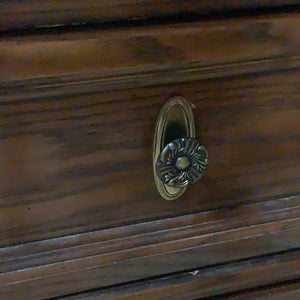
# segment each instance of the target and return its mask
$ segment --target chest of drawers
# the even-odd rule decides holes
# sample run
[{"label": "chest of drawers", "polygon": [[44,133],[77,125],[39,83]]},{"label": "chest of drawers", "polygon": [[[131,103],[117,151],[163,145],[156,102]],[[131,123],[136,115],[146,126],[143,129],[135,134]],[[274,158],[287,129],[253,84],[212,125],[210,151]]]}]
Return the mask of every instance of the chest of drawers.
[{"label": "chest of drawers", "polygon": [[[268,296],[287,298],[299,295],[300,256],[299,163],[299,74],[300,17],[296,10],[296,1],[292,1],[283,9],[278,1],[243,1],[236,7],[232,1],[220,5],[165,1],[156,7],[155,1],[136,4],[126,1],[108,5],[95,0],[77,7],[75,1],[68,1],[58,9],[53,1],[43,1],[38,10],[28,1],[17,3],[4,1],[0,15],[2,34],[0,42],[0,105],[1,121],[0,160],[0,291],[1,299],[43,299],[47,298],[90,299],[192,299],[209,297],[219,299],[261,298]],[[210,162],[205,175],[178,199],[166,202],[158,193],[153,176],[153,140],[158,114],[163,104],[174,95],[184,97],[193,109],[197,135],[208,149]]]}]

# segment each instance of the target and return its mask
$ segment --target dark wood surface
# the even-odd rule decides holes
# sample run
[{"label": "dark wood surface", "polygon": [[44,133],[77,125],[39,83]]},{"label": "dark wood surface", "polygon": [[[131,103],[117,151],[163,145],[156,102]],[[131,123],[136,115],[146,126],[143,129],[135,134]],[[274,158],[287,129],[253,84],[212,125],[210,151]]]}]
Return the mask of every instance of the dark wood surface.
[{"label": "dark wood surface", "polygon": [[[0,73],[6,80],[1,82],[0,196],[0,234],[2,246],[55,237],[163,217],[224,207],[252,201],[262,201],[299,193],[299,68],[299,31],[294,27],[300,19],[297,15],[274,18],[205,23],[195,25],[181,25],[170,27],[84,33],[71,33],[60,36],[32,36],[20,38],[20,45],[11,38],[0,41],[1,64]],[[183,95],[193,104],[198,136],[209,149],[211,163],[206,175],[179,200],[170,203],[160,198],[155,189],[152,171],[152,143],[157,114],[162,104],[173,94]],[[110,60],[106,44],[92,39],[96,36],[110,42],[112,55]],[[31,79],[25,77],[52,75],[52,77]],[[79,65],[81,74],[62,76],[76,71]],[[67,53],[71,58],[70,62],[62,66]],[[98,73],[84,73],[95,68],[101,69]],[[101,66],[92,62],[99,56]],[[89,47],[86,43],[92,42],[93,56]],[[122,41],[123,47],[117,49],[118,41]],[[180,77],[175,76],[177,71],[182,73]],[[82,48],[73,52],[81,43]],[[82,60],[78,59],[77,53],[81,54]]]},{"label": "dark wood surface", "polygon": [[[260,75],[256,74],[212,80],[94,94],[49,98],[1,103],[2,117],[1,162],[1,196],[0,229],[2,246],[87,231],[150,219],[235,205],[251,201],[262,201],[299,192],[299,70]],[[209,149],[211,162],[207,172],[201,181],[190,188],[182,198],[172,202],[164,201],[156,192],[152,171],[152,145],[156,118],[160,107],[173,94],[181,94],[196,106],[194,110],[197,127],[197,135]]]},{"label": "dark wood surface", "polygon": [[[102,299],[127,300],[134,299],[157,300],[161,299],[165,300],[170,299],[174,300],[191,299],[245,299],[262,299],[264,297],[272,299],[293,299],[287,297],[296,297],[300,295],[300,286],[299,282],[294,282],[274,287],[264,287],[258,290],[244,291],[234,295],[233,291],[245,289],[280,279],[297,277],[300,272],[294,273],[296,267],[300,268],[300,253],[298,251],[288,253],[272,255],[266,257],[256,258],[238,262],[231,262],[220,266],[216,266],[193,270],[178,274],[130,284],[81,294],[74,296],[67,297],[65,298],[71,300],[80,299],[90,300]],[[219,295],[219,294],[231,292],[229,295]]]},{"label": "dark wood surface", "polygon": [[[297,248],[300,244],[300,197],[291,197],[277,200],[242,205],[235,207],[221,209],[115,228],[8,247],[0,249],[0,291],[1,299],[21,299],[25,292],[28,299],[38,299],[75,293],[97,288],[143,279],[152,276],[161,276],[168,273],[212,266],[238,260]],[[299,252],[288,256],[287,262],[270,258],[271,266],[267,262],[259,263],[260,267],[251,271],[252,265],[242,264],[242,269],[233,278],[227,273],[228,278],[222,286],[222,272],[212,271],[207,290],[203,289],[202,295],[213,293],[213,289],[220,288],[219,293],[280,281],[293,279],[299,276]],[[193,284],[205,285],[206,279],[200,276]],[[243,272],[246,267],[244,278],[240,283],[235,281]],[[218,287],[214,284],[218,278]],[[229,272],[235,272],[234,268]]]},{"label": "dark wood surface", "polygon": [[[285,14],[219,21],[200,21],[196,23],[147,26],[138,28],[81,31],[77,32],[66,32],[53,29],[52,33],[46,32],[39,35],[32,35],[5,37],[0,38],[0,80],[12,80],[50,76],[55,76],[56,82],[64,79],[56,77],[71,74],[80,74],[80,80],[97,79],[110,76],[110,81],[115,81],[122,75],[149,74],[162,80],[183,69],[186,74],[180,72],[177,80],[186,81],[186,76],[209,71],[213,66],[221,68],[219,76],[223,76],[222,66],[230,64],[241,72],[247,72],[247,67],[251,68],[251,64],[244,66],[246,62],[254,63],[261,60],[261,64],[271,65],[275,63],[274,59],[285,59],[288,66],[292,67],[295,60],[299,59],[300,35],[298,29],[300,25],[300,18],[298,14]],[[75,86],[74,80],[79,78],[68,78]],[[27,85],[27,90],[31,86],[27,82],[20,82]],[[90,72],[98,72],[96,75]]]},{"label": "dark wood surface", "polygon": [[279,300],[300,299],[300,279],[275,284],[251,289],[238,292],[229,295],[225,295],[218,297],[214,297],[214,299],[219,300],[223,299],[232,300],[239,300],[254,299],[261,300],[265,299],[272,300]]},{"label": "dark wood surface", "polygon": [[[300,47],[299,14],[280,15],[174,25],[75,32],[54,31],[38,35],[10,36],[0,38],[0,299],[36,299],[60,296],[157,276],[173,278],[169,273],[198,268],[217,274],[216,264],[237,264],[237,269],[232,268],[219,293],[224,293],[299,277],[299,253],[289,251],[300,246],[299,182],[300,168],[299,159]],[[172,95],[182,95],[193,104],[198,138],[209,148],[210,165],[205,176],[180,199],[170,202],[161,199],[155,189],[152,171],[152,144],[157,115],[162,104]],[[264,263],[253,261],[254,271],[243,260],[282,251],[278,264],[266,257]],[[203,297],[213,293],[212,280],[189,276],[186,292],[192,284],[208,285]],[[252,278],[251,283],[243,279],[235,288],[230,274],[235,278]]]},{"label": "dark wood surface", "polygon": [[273,8],[290,5],[295,5],[299,4],[299,0],[241,0],[237,1],[231,0],[197,0],[193,1],[187,0],[176,1],[168,0],[112,0],[108,1],[104,0],[88,0],[84,1],[76,0],[64,0],[59,1],[45,0],[36,1],[32,0],[25,0],[21,1],[15,0],[5,0],[0,2],[0,30],[4,30],[37,26],[69,25],[84,24],[91,22],[117,21],[131,19],[140,19],[152,17],[157,17],[181,14],[186,16],[186,14],[193,13],[203,14],[236,9],[255,9],[269,7]]}]

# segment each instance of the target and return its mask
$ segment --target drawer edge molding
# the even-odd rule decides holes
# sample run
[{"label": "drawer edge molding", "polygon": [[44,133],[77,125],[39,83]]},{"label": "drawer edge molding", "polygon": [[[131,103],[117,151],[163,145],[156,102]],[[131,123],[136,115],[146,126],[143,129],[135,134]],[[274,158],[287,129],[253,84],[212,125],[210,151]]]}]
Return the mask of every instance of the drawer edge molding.
[{"label": "drawer edge molding", "polygon": [[240,0],[238,3],[232,0],[216,1],[195,1],[183,0],[176,2],[169,0],[160,1],[154,0],[142,0],[138,1],[124,0],[106,1],[92,0],[81,2],[74,0],[67,1],[62,3],[58,2],[43,2],[32,5],[32,1],[27,0],[20,2],[2,1],[0,5],[0,30],[23,29],[35,27],[46,27],[68,25],[75,26],[101,23],[126,21],[145,20],[148,18],[156,18],[161,19],[162,17],[175,16],[178,20],[178,15],[194,17],[201,15],[231,11],[232,10],[249,10],[269,8],[276,9],[294,10],[293,6],[298,4],[298,0],[287,0],[283,1],[273,0],[253,0],[250,2],[246,0]]},{"label": "drawer edge molding", "polygon": [[[0,40],[0,79],[5,88],[11,83],[15,87],[21,87],[32,82],[31,91],[37,86],[39,92],[44,88],[49,88],[53,85],[52,90],[66,86],[69,90],[71,85],[100,85],[100,90],[145,86],[244,74],[256,72],[266,72],[291,68],[299,66],[299,37],[297,29],[300,23],[300,15],[296,13],[282,13],[284,14],[222,20],[211,20],[189,23],[145,26],[144,27],[66,32],[49,32],[45,34],[32,34],[21,36],[3,36]],[[109,81],[110,87],[105,87]]]},{"label": "drawer edge molding", "polygon": [[145,280],[113,287],[80,293],[76,295],[61,298],[70,300],[81,299],[89,300],[112,299],[140,299],[147,300],[169,298],[173,300],[190,299],[195,299],[199,297],[205,297],[205,300],[214,299],[255,299],[259,296],[266,296],[277,299],[276,296],[300,295],[300,282],[296,268],[300,266],[300,248],[296,250],[271,254],[265,256],[253,257],[245,260],[235,261],[220,265],[216,265],[203,268],[188,270],[184,272],[173,275],[160,276],[159,278]]},{"label": "drawer edge molding", "polygon": [[1,104],[26,100],[43,99],[58,96],[68,96],[121,90],[126,89],[146,87],[150,86],[189,82],[193,81],[214,79],[252,74],[281,72],[280,71],[300,69],[300,56],[291,56],[289,57],[272,57],[272,58],[243,61],[235,63],[222,64],[204,65],[200,62],[187,63],[182,66],[178,65],[170,65],[154,66],[139,68],[130,68],[122,70],[107,72],[96,72],[83,74],[67,75],[29,79],[6,81],[1,81],[1,93],[0,98]]},{"label": "drawer edge molding", "polygon": [[[182,271],[196,266],[203,267],[233,260],[296,248],[300,246],[300,196],[295,196],[286,198],[238,206],[231,208],[215,210],[120,227],[42,241],[7,247],[0,249],[0,291],[1,299],[6,299],[14,295],[21,295],[26,291],[34,298],[52,297],[74,292],[74,286],[81,291],[95,288],[172,272]],[[36,289],[37,285],[44,286],[40,289]]]}]

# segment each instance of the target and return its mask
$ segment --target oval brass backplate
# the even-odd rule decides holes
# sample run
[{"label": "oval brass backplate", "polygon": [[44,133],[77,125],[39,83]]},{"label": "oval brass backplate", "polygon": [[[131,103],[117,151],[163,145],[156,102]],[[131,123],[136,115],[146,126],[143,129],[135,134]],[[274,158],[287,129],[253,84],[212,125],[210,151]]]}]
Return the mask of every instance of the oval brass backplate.
[{"label": "oval brass backplate", "polygon": [[180,96],[176,96],[169,99],[162,107],[158,116],[154,139],[153,162],[154,177],[157,188],[158,191],[163,198],[167,200],[174,200],[182,195],[186,189],[186,187],[178,188],[169,186],[163,183],[158,177],[156,169],[156,163],[159,155],[167,144],[174,140],[182,138],[195,138],[195,124],[191,105],[189,104],[187,100]]}]

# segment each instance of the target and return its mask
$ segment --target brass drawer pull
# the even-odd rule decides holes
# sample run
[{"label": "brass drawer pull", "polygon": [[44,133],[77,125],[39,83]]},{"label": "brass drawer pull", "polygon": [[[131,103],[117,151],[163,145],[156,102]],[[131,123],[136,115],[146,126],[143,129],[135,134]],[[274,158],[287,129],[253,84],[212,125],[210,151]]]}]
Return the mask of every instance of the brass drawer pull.
[{"label": "brass drawer pull", "polygon": [[194,183],[201,178],[208,164],[208,153],[205,147],[196,140],[191,138],[181,138],[183,139],[178,139],[171,142],[165,147],[159,156],[156,163],[156,172],[161,181],[171,187],[177,187],[179,188],[184,187],[191,183]]},{"label": "brass drawer pull", "polygon": [[195,128],[194,119],[191,106],[183,97],[176,96],[168,100],[161,109],[158,117],[154,141],[153,163],[154,175],[157,188],[160,194],[164,199],[173,200],[182,195],[188,185],[194,183],[202,177],[208,165],[208,151],[200,142],[195,139]]}]

